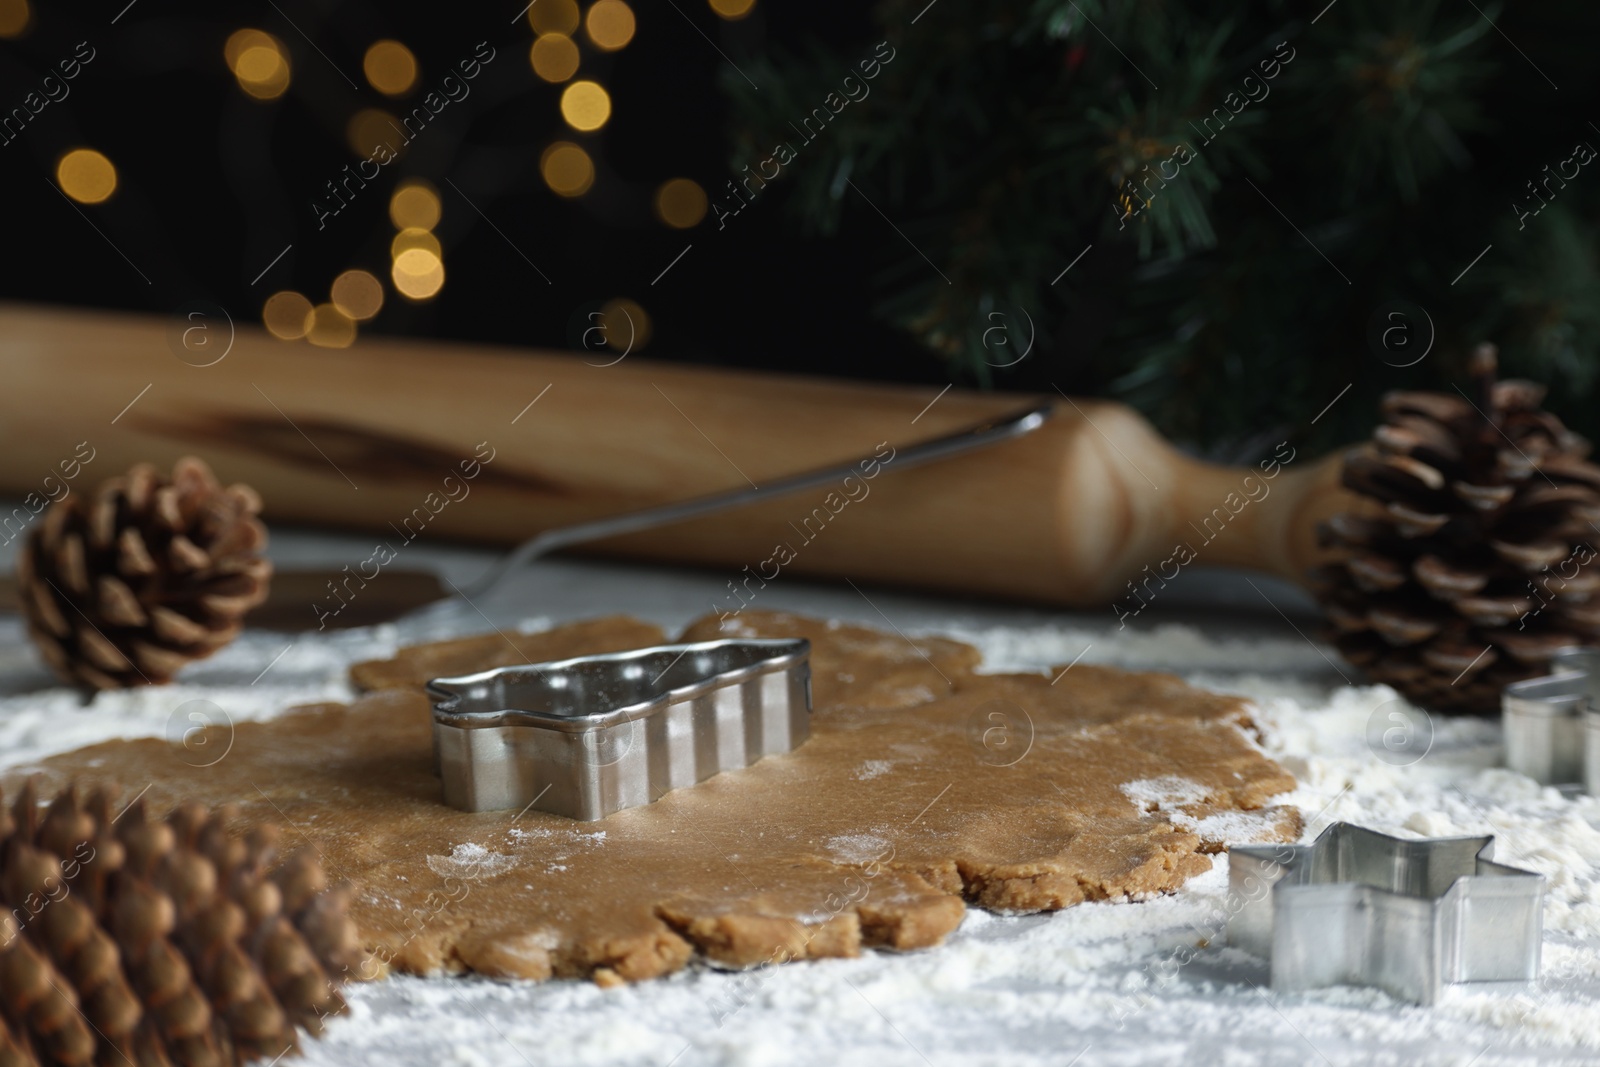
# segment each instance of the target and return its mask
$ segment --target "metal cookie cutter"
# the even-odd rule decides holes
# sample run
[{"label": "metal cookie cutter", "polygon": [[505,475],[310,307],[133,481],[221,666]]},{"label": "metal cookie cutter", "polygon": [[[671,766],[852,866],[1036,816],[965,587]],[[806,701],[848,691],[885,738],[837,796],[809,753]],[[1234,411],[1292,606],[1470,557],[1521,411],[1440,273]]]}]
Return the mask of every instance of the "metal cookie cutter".
[{"label": "metal cookie cutter", "polygon": [[1334,823],[1310,845],[1251,846],[1231,848],[1229,944],[1271,959],[1271,987],[1284,992],[1344,984],[1374,985],[1396,997],[1425,1005],[1435,1003],[1445,983],[1533,980],[1539,976],[1544,876],[1492,862],[1493,836],[1406,840],[1347,823]]},{"label": "metal cookie cutter", "polygon": [[710,640],[505,668],[430,681],[426,688],[432,700],[435,770],[442,778],[445,803],[466,811],[530,808],[585,821],[597,820],[621,809],[651,803],[667,792],[792,749],[808,738],[811,701],[809,642],[803,639]]},{"label": "metal cookie cutter", "polygon": [[1584,647],[1559,651],[1550,658],[1550,675],[1509,684],[1502,693],[1502,709],[1507,766],[1547,786],[1581,782],[1590,794],[1600,793],[1600,698],[1600,649]]}]

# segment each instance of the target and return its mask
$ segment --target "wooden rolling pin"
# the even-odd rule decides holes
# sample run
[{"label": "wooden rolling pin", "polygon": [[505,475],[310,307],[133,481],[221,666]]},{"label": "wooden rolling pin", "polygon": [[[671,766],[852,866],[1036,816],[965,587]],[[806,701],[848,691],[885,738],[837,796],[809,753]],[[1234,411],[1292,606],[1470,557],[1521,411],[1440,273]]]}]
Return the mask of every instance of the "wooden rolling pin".
[{"label": "wooden rolling pin", "polygon": [[[532,352],[444,342],[365,337],[343,351],[284,342],[245,325],[0,304],[0,340],[6,413],[0,424],[0,491],[14,497],[88,488],[142,460],[166,467],[185,452],[203,456],[224,480],[245,480],[262,492],[267,518],[367,530],[399,551],[414,537],[510,544],[541,530],[703,494],[892,449],[1019,408],[1026,397],[649,363],[641,358]],[[735,581],[774,571],[1100,607],[1171,580],[1190,562],[1256,568],[1298,581],[1319,558],[1313,524],[1355,502],[1338,485],[1336,458],[1312,463],[1286,443],[1259,468],[1232,468],[1196,462],[1171,449],[1133,410],[1114,402],[1062,400],[1051,423],[1024,438],[933,465],[896,472],[891,457],[871,479],[782,498],[747,509],[595,544],[592,552],[721,567]],[[0,515],[0,542],[15,537],[16,515],[8,526]]]}]

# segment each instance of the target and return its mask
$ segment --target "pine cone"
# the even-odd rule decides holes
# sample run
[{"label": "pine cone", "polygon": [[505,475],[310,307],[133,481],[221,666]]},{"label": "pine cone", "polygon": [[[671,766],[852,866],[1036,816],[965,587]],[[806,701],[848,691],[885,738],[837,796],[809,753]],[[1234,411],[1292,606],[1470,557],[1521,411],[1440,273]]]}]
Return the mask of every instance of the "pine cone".
[{"label": "pine cone", "polygon": [[1371,443],[1346,455],[1342,483],[1377,503],[1370,513],[1345,513],[1319,528],[1324,544],[1339,548],[1339,561],[1319,571],[1319,594],[1340,650],[1348,660],[1420,705],[1445,710],[1492,712],[1504,684],[1545,673],[1551,653],[1600,639],[1600,559],[1600,467],[1586,461],[1589,444],[1540,407],[1546,389],[1530,381],[1496,380],[1496,349],[1485,344],[1473,356],[1474,395],[1395,391],[1382,400],[1383,422]]},{"label": "pine cone", "polygon": [[18,581],[30,633],[48,663],[64,680],[98,689],[167,683],[185,663],[208,656],[238,635],[243,614],[266,599],[272,564],[261,555],[267,531],[256,517],[262,502],[245,484],[221,488],[204,461],[188,456],[177,461],[170,482],[145,463],[101,485],[90,502],[74,494],[51,506],[19,554]]},{"label": "pine cone", "polygon": [[262,827],[239,839],[225,829],[235,813],[185,804],[162,821],[150,819],[141,800],[113,817],[109,794],[97,789],[81,802],[75,787],[61,793],[42,814],[30,782],[10,812],[0,811],[0,974],[0,1066],[47,1065],[227,1065],[279,1056],[297,1046],[296,1026],[319,1034],[322,1020],[345,1009],[335,983],[357,972],[361,959],[342,891],[327,891],[316,859],[299,854],[271,873],[276,827]]}]

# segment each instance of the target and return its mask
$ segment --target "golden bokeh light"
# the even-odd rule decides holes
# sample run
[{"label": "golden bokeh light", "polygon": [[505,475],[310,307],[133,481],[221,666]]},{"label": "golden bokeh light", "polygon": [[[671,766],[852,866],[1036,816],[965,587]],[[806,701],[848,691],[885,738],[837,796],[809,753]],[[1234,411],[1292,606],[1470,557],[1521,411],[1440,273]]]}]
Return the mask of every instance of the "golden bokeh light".
[{"label": "golden bokeh light", "polygon": [[356,340],[357,330],[355,321],[332,303],[324,303],[316,306],[308,317],[306,338],[314,345],[331,348],[347,348]]},{"label": "golden bokeh light", "polygon": [[581,196],[592,186],[595,174],[593,162],[585,151],[577,145],[569,142],[556,142],[549,146],[541,156],[540,167],[542,176],[551,190],[562,196],[571,197]]},{"label": "golden bokeh light", "polygon": [[241,83],[241,87],[249,95],[260,100],[272,100],[282,95],[287,89],[289,85],[289,67],[285,64],[280,64],[277,69],[279,75],[270,81]]},{"label": "golden bokeh light", "polygon": [[611,115],[611,103],[609,95],[604,88],[594,81],[580,80],[569,85],[562,93],[560,106],[563,117],[571,127],[582,132],[594,131],[605,125]]},{"label": "golden bokeh light", "polygon": [[238,62],[243,52],[252,47],[263,47],[276,50],[280,47],[276,39],[271,35],[257,29],[245,28],[232,33],[224,44],[225,60],[231,72],[238,75]]},{"label": "golden bokeh light", "polygon": [[310,329],[313,308],[309,300],[298,292],[290,291],[281,291],[268,298],[263,307],[262,318],[264,325],[273,336],[283,340],[297,340],[305,337]]},{"label": "golden bokeh light", "polygon": [[[404,150],[406,140],[396,119],[383,109],[367,108],[357,112],[349,121],[346,132],[348,145],[355,154],[365,159],[376,159],[385,163],[390,156],[399,156]],[[380,158],[379,148],[387,145],[387,153]]]},{"label": "golden bokeh light", "polygon": [[368,48],[363,59],[363,71],[369,83],[380,92],[390,96],[399,96],[409,91],[416,82],[418,70],[414,55],[405,45],[397,41],[385,39],[375,43]]},{"label": "golden bokeh light", "polygon": [[563,82],[571,78],[577,71],[580,61],[579,49],[570,37],[557,33],[551,33],[536,37],[530,51],[530,62],[536,74],[545,81],[555,83]]},{"label": "golden bokeh light", "polygon": [[245,84],[271,81],[282,66],[282,60],[276,50],[266,46],[253,46],[242,52],[234,69],[240,81]]},{"label": "golden bokeh light", "polygon": [[118,186],[116,169],[107,157],[94,149],[81,148],[68,151],[57,163],[56,176],[62,191],[72,199],[85,204],[98,204],[109,198]]},{"label": "golden bokeh light", "polygon": [[428,229],[409,227],[401,230],[392,240],[390,252],[392,260],[397,258],[406,251],[415,248],[427,250],[437,258],[442,258],[442,248],[438,239]]},{"label": "golden bokeh light", "polygon": [[537,34],[557,33],[570,37],[577,31],[580,21],[579,10],[575,0],[535,0],[528,10],[528,19],[531,26]]},{"label": "golden bokeh light", "polygon": [[440,198],[432,186],[418,178],[401,184],[392,195],[389,207],[390,218],[397,229],[417,228],[431,231],[438,223],[443,212]]},{"label": "golden bokeh light", "polygon": [[633,38],[636,28],[636,21],[632,9],[622,0],[596,0],[585,15],[585,31],[592,44],[601,51],[616,51],[626,46]]},{"label": "golden bokeh light", "polygon": [[20,36],[29,25],[31,14],[27,0],[0,0],[0,38],[14,38]]},{"label": "golden bokeh light", "polygon": [[437,294],[444,284],[445,277],[442,259],[427,249],[413,248],[403,252],[394,260],[391,272],[392,281],[397,291],[412,301],[425,301]]},{"label": "golden bokeh light", "polygon": [[335,307],[357,322],[367,321],[376,316],[383,304],[384,296],[382,285],[375,276],[365,270],[351,269],[340,274],[332,283],[330,297]]},{"label": "golden bokeh light", "polygon": [[690,179],[676,178],[666,182],[657,189],[654,201],[656,212],[661,221],[674,228],[685,229],[695,226],[704,218],[708,207],[707,195],[699,184]]},{"label": "golden bokeh light", "polygon": [[225,58],[230,70],[234,73],[242,90],[256,99],[270,100],[282,95],[290,83],[290,67],[288,54],[279,40],[263,31],[248,28],[237,31],[229,37],[224,47]]},{"label": "golden bokeh light", "polygon": [[599,325],[603,328],[606,345],[620,353],[630,353],[643,348],[651,336],[651,320],[644,308],[636,302],[627,298],[616,298],[605,303],[600,310]]},{"label": "golden bokeh light", "polygon": [[755,0],[709,0],[710,6],[715,13],[726,20],[738,20],[747,16],[754,8]]}]

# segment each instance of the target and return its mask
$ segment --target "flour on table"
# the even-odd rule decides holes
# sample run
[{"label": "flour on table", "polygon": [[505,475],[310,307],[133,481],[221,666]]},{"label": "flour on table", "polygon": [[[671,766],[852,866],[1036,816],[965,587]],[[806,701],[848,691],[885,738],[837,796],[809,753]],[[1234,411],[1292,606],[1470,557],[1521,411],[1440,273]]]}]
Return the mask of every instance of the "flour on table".
[{"label": "flour on table", "polygon": [[[1145,1067],[1184,1061],[1252,1067],[1379,1063],[1447,1067],[1600,1062],[1600,799],[1566,796],[1501,768],[1498,723],[1435,716],[1431,750],[1414,766],[1396,767],[1376,759],[1366,741],[1369,720],[1401,704],[1387,687],[1328,686],[1322,653],[1299,639],[1218,642],[1192,627],[1164,626],[1142,632],[1043,626],[957,633],[982,649],[988,670],[1041,671],[1085,653],[1083,662],[1178,671],[1194,684],[1252,697],[1265,750],[1296,774],[1301,786],[1284,799],[1306,812],[1305,841],[1339,819],[1398,835],[1495,834],[1497,859],[1547,875],[1543,978],[1537,989],[1454,987],[1430,1010],[1403,1005],[1370,988],[1336,988],[1295,995],[1271,994],[1266,964],[1226,945],[1227,858],[1174,894],[1138,903],[1088,903],[1050,915],[998,916],[971,908],[961,928],[940,949],[727,973],[700,967],[654,982],[607,990],[586,982],[402,977],[348,987],[351,1015],[331,1020],[322,1039],[304,1043],[301,1063],[422,1065],[557,1064],[578,1067],[778,1067],[828,1063],[851,1067],[918,1067],[974,1064],[1012,1067],[1111,1064]],[[392,627],[299,639],[250,632],[214,659],[182,673],[178,686],[98,695],[87,709],[75,693],[55,687],[0,698],[0,765],[13,769],[58,752],[118,737],[162,736],[172,710],[187,700],[212,700],[237,720],[273,717],[295,702],[348,699],[346,664],[391,653],[398,638]],[[547,864],[574,847],[603,847],[604,830],[538,834],[513,826],[503,848]],[[1130,783],[1133,799],[1167,811],[1185,796],[1181,782]],[[488,848],[482,857],[459,849],[435,858],[449,870],[523,860]],[[862,856],[873,834],[829,843],[837,852]],[[1235,842],[1242,827],[1210,827]],[[253,685],[251,680],[281,651],[283,657]]]}]

